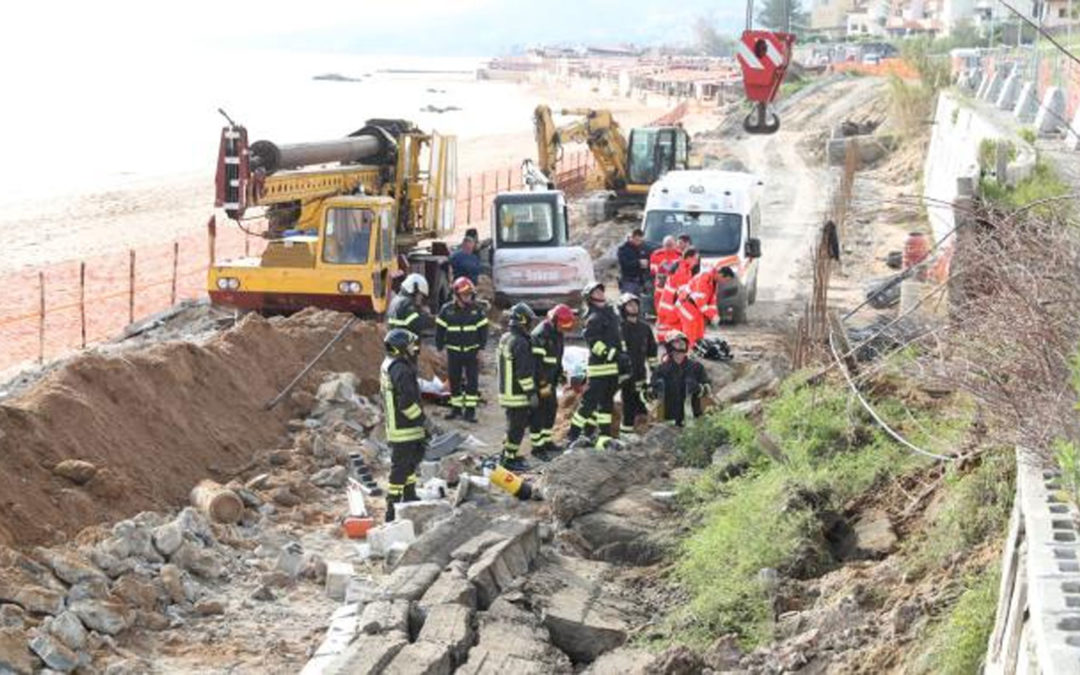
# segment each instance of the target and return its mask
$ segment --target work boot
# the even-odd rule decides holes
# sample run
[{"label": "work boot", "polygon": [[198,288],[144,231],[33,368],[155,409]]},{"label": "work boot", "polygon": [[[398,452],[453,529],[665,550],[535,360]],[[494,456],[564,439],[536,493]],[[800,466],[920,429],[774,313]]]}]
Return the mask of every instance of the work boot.
[{"label": "work boot", "polygon": [[517,473],[527,471],[530,467],[523,458],[516,456],[511,458],[504,455],[500,459],[500,465],[509,471]]},{"label": "work boot", "polygon": [[449,413],[444,416],[444,420],[452,420],[457,419],[462,416],[462,411],[456,407],[452,407]]},{"label": "work boot", "polygon": [[416,491],[416,487],[415,483],[410,483],[405,486],[401,502],[413,502],[420,501]]},{"label": "work boot", "polygon": [[582,435],[577,438],[572,440],[567,449],[567,451],[581,450],[585,449],[592,448],[594,443],[588,436]]},{"label": "work boot", "polygon": [[395,518],[395,503],[397,503],[398,499],[393,497],[388,496],[386,500],[386,510],[384,520],[385,523],[393,522]]},{"label": "work boot", "polygon": [[466,408],[463,414],[463,418],[465,422],[473,423],[474,424],[478,422],[476,417],[476,413],[475,408]]}]

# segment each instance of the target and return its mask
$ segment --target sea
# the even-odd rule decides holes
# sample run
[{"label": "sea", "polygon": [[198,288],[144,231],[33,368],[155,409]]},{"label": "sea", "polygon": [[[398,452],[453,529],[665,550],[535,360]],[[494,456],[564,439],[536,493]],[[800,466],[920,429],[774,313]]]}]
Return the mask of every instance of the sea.
[{"label": "sea", "polygon": [[414,121],[424,129],[457,135],[462,139],[526,130],[535,101],[522,96],[517,84],[476,80],[475,72],[487,58],[446,58],[310,53],[216,48],[180,49],[163,45],[159,54],[152,49],[83,51],[47,61],[8,62],[0,72],[0,92],[5,103],[0,106],[0,203],[132,187],[165,176],[211,172],[216,161],[220,130],[225,122],[219,108],[248,129],[250,140],[266,139],[281,143],[333,139],[361,128],[370,117],[400,117]]}]

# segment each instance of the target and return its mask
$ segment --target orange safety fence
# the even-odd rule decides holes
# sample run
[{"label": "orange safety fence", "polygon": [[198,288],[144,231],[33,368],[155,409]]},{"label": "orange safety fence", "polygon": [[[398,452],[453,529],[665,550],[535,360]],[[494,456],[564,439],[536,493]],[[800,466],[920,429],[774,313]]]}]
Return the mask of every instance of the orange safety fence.
[{"label": "orange safety fence", "polygon": [[[41,362],[118,335],[133,321],[168,308],[181,300],[204,297],[210,256],[207,232],[199,228],[177,240],[0,275],[0,372],[29,361]],[[522,188],[520,166],[509,166],[464,177],[458,183],[456,225],[477,226],[488,222],[492,199],[498,192]],[[265,244],[252,220],[245,224],[251,235],[227,220],[217,226],[215,253],[217,260],[260,254]],[[559,188],[574,196],[584,191],[586,172],[593,166],[592,157],[584,150],[561,157],[554,179]]]},{"label": "orange safety fence", "polygon": [[874,64],[855,62],[839,62],[828,65],[828,69],[833,72],[856,72],[864,75],[883,76],[896,75],[903,79],[913,80],[919,78],[918,72],[908,63],[902,59],[896,58],[888,58]]}]

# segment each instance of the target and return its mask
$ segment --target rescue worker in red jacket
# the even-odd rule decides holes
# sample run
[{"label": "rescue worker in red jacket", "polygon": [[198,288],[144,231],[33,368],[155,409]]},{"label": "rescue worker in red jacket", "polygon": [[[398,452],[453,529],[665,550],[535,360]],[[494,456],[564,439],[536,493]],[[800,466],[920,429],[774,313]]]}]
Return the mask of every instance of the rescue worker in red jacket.
[{"label": "rescue worker in red jacket", "polygon": [[676,266],[681,257],[681,253],[676,246],[676,240],[674,236],[668,235],[663,238],[662,247],[654,251],[650,256],[650,273],[653,279],[653,303],[654,311],[658,311],[667,277],[672,267]]},{"label": "rescue worker in red jacket", "polygon": [[717,287],[721,277],[721,268],[710,268],[695,275],[679,293],[677,307],[681,325],[681,330],[688,340],[691,349],[705,334],[706,322],[716,326],[719,322],[719,312],[717,302]]},{"label": "rescue worker in red jacket", "polygon": [[557,388],[565,379],[562,363],[564,351],[564,335],[574,328],[575,318],[573,310],[565,304],[559,304],[549,311],[546,318],[533,329],[531,336],[533,354],[536,366],[536,383],[539,399],[539,406],[532,410],[530,421],[530,437],[533,457],[545,461],[551,459],[562,450],[555,444],[553,435],[558,406]]},{"label": "rescue worker in red jacket", "polygon": [[658,307],[658,321],[659,325],[668,329],[677,329],[681,327],[681,322],[676,306],[679,289],[688,283],[698,271],[700,264],[700,256],[695,248],[689,247],[683,253],[682,258],[676,270],[667,277],[664,289]]}]

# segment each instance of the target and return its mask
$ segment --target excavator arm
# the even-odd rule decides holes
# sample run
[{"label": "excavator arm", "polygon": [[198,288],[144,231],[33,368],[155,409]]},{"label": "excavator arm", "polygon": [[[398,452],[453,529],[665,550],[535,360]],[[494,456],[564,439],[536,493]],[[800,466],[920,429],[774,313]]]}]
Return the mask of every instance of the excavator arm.
[{"label": "excavator arm", "polygon": [[538,149],[538,164],[541,171],[549,177],[555,177],[557,163],[562,153],[562,144],[569,142],[581,142],[587,145],[604,177],[604,184],[607,189],[620,190],[628,184],[628,144],[626,138],[608,110],[597,110],[580,108],[560,110],[561,114],[582,117],[572,123],[559,127],[554,122],[550,108],[545,105],[538,105],[534,113],[535,131]]}]

